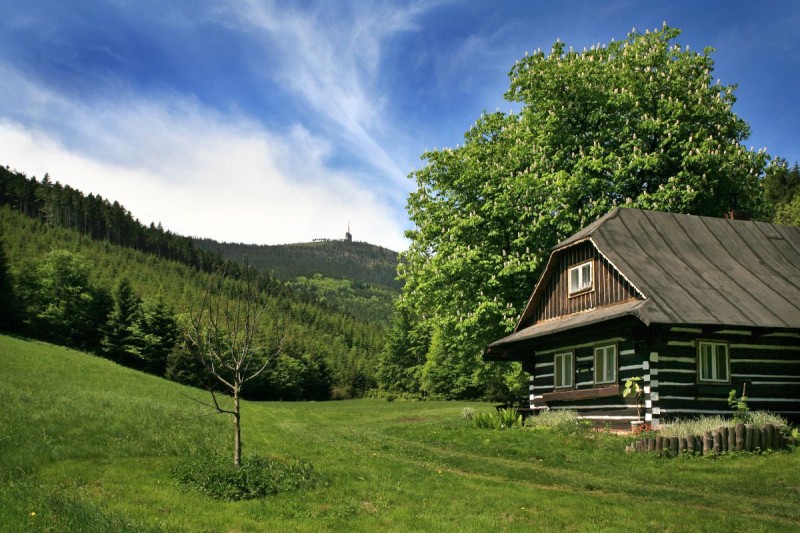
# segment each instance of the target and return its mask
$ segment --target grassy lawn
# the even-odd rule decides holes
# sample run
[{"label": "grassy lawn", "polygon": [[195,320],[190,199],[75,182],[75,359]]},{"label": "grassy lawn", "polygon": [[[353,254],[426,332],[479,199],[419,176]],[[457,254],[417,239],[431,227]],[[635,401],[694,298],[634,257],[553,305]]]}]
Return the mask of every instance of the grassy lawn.
[{"label": "grassy lawn", "polygon": [[596,432],[571,438],[549,432],[525,430],[501,431],[477,430],[459,416],[464,406],[489,411],[491,405],[444,402],[392,402],[369,400],[317,403],[244,403],[243,410],[244,452],[300,458],[313,463],[322,480],[317,488],[243,502],[221,503],[176,486],[169,471],[185,457],[219,450],[228,455],[232,439],[229,420],[209,412],[186,396],[206,400],[205,393],[123,368],[102,359],[47,344],[0,336],[0,486],[0,531],[553,531],[787,531],[800,529],[800,453],[781,452],[763,456],[741,455],[720,458],[661,458],[644,454],[624,454],[625,438]]}]

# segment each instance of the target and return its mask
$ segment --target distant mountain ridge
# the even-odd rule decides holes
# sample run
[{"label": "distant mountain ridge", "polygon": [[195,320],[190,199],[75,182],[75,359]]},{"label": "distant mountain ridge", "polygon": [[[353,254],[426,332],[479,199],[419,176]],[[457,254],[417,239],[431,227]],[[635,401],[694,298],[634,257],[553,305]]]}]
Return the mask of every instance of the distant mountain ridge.
[{"label": "distant mountain ridge", "polygon": [[194,245],[202,250],[218,253],[226,259],[241,262],[246,258],[259,270],[267,272],[276,279],[289,280],[300,276],[311,277],[317,274],[332,278],[346,278],[396,290],[402,288],[402,283],[396,279],[397,275],[398,253],[380,246],[348,239],[338,240],[322,240],[311,242],[280,245],[261,245],[219,242],[211,239],[194,238]]}]

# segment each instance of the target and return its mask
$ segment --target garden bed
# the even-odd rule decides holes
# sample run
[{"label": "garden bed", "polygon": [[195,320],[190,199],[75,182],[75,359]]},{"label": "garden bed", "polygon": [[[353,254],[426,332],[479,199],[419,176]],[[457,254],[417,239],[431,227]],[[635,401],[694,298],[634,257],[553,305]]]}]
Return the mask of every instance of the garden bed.
[{"label": "garden bed", "polygon": [[643,436],[626,447],[626,451],[666,453],[673,455],[677,455],[681,453],[705,455],[715,455],[731,452],[748,452],[768,450],[778,450],[787,448],[792,441],[790,437],[777,425],[770,424],[758,425],[739,423],[732,427],[724,425],[713,431],[707,431],[700,435],[676,436]]}]

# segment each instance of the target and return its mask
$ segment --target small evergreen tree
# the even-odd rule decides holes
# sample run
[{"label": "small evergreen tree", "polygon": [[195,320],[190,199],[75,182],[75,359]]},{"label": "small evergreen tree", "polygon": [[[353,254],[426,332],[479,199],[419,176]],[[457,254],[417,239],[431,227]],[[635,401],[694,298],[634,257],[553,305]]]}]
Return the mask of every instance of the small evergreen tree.
[{"label": "small evergreen tree", "polygon": [[140,351],[139,343],[142,335],[140,331],[137,337],[135,324],[138,319],[141,301],[134,291],[128,278],[123,278],[118,283],[113,296],[113,309],[108,318],[105,330],[105,336],[103,342],[103,352],[108,358],[129,366],[138,366],[138,358],[136,354]]},{"label": "small evergreen tree", "polygon": [[129,328],[130,337],[126,350],[127,355],[135,360],[137,366],[150,373],[157,375],[164,375],[167,365],[168,358],[175,345],[177,334],[177,324],[174,314],[161,297],[154,300],[148,298],[140,304],[134,315],[132,324]]}]

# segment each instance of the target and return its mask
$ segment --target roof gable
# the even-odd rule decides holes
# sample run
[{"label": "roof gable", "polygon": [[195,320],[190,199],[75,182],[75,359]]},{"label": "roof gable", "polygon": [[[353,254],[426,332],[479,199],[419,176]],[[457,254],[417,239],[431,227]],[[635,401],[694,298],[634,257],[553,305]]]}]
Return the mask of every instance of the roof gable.
[{"label": "roof gable", "polygon": [[529,327],[534,309],[562,251],[587,240],[648,300],[647,305],[636,306],[636,315],[647,323],[712,324],[786,328],[800,328],[800,229],[764,223],[639,210],[615,208],[606,215],[557,245],[551,254],[544,272],[532,294],[515,331]]},{"label": "roof gable", "polygon": [[[566,316],[636,299],[643,300],[644,296],[608,259],[596,246],[591,238],[574,241],[554,251],[550,256],[544,271],[517,325],[517,330],[545,320],[562,319]],[[569,293],[568,271],[572,267],[585,263],[592,263],[592,289],[574,294]]]}]

